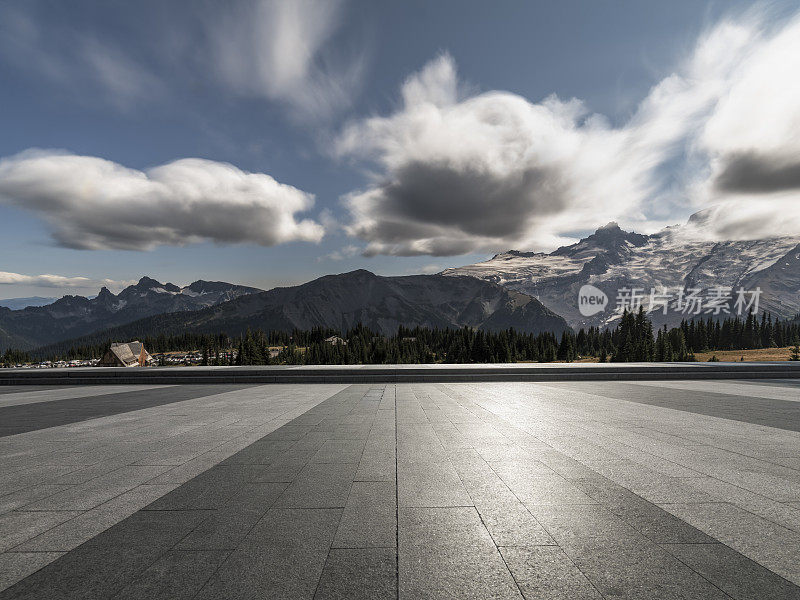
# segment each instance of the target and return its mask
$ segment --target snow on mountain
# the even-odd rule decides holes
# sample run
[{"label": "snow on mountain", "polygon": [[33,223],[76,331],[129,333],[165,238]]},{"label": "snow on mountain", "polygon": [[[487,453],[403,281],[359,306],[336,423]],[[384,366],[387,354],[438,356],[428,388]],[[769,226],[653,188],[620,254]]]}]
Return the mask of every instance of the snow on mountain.
[{"label": "snow on mountain", "polygon": [[[650,236],[624,231],[615,223],[610,223],[577,243],[548,253],[508,251],[497,255],[485,262],[444,270],[443,275],[467,275],[494,282],[536,297],[548,308],[565,317],[572,327],[610,324],[619,316],[615,314],[621,290],[639,289],[647,310],[652,289],[659,295],[666,289],[669,304],[668,315],[657,309],[651,316],[657,324],[677,324],[682,318],[705,317],[716,314],[703,308],[698,315],[680,304],[680,298],[696,288],[705,299],[716,288],[732,288],[731,297],[725,308],[734,314],[738,289],[746,290],[748,300],[752,298],[750,292],[760,289],[759,308],[785,318],[800,313],[800,236],[742,241],[700,241],[691,236],[686,226],[671,227]],[[601,290],[610,298],[606,310],[586,318],[578,309],[578,291],[587,283]],[[696,216],[689,220],[694,229],[702,222],[702,216]],[[730,314],[723,309],[717,316]]]},{"label": "snow on mountain", "polygon": [[124,289],[119,295],[115,296],[104,287],[100,293],[116,299],[115,303],[106,303],[111,311],[116,311],[126,307],[130,307],[132,303],[137,305],[146,304],[171,305],[175,310],[161,310],[157,312],[171,312],[183,310],[192,310],[217,304],[247,294],[262,291],[256,288],[231,284],[224,282],[213,282],[198,280],[184,287],[180,287],[171,283],[162,283],[148,277],[142,277],[137,284]]}]

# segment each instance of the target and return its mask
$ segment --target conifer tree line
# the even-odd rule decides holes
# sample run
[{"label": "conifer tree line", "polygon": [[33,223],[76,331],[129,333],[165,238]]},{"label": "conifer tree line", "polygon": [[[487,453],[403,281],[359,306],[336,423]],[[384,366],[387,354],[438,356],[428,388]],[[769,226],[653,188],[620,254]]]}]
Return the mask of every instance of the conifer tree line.
[{"label": "conifer tree line", "polygon": [[[260,331],[249,331],[238,339],[235,364],[244,365],[275,364],[418,364],[439,362],[450,363],[474,363],[532,361],[548,362],[556,360],[562,343],[552,333],[526,334],[510,330],[493,333],[467,328],[455,330],[399,327],[395,336],[384,336],[360,325],[342,334],[336,330],[319,329],[303,332],[294,332],[286,345],[282,347],[276,356],[270,358],[269,349],[282,343],[271,334]],[[345,343],[331,343],[324,340],[332,336],[341,337]],[[577,356],[571,352],[568,357],[571,361]],[[566,337],[571,341],[575,336],[571,334]]]},{"label": "conifer tree line", "polygon": [[[709,319],[683,320],[679,326],[671,329],[665,326],[654,333],[652,323],[641,307],[637,313],[624,312],[617,327],[610,336],[611,344],[595,341],[579,347],[587,354],[600,357],[609,356],[613,362],[649,362],[693,361],[695,353],[711,351],[738,350],[783,347],[800,343],[800,320],[783,321],[773,318],[765,312],[759,318],[751,312],[744,320],[737,317],[720,320]],[[589,340],[608,339],[609,330],[599,333],[594,328],[589,330]],[[581,339],[581,331],[577,337]]]},{"label": "conifer tree line", "polygon": [[[760,318],[750,313],[745,319],[731,318],[723,320],[685,320],[678,327],[655,330],[645,311],[641,308],[638,313],[624,312],[614,329],[593,327],[556,336],[552,333],[530,334],[512,330],[490,332],[467,328],[457,329],[399,328],[395,335],[385,336],[360,325],[346,332],[320,327],[289,332],[250,330],[239,336],[200,333],[162,334],[140,338],[151,355],[172,351],[200,351],[205,365],[316,364],[375,364],[533,362],[573,361],[581,357],[598,357],[603,362],[691,361],[695,352],[783,347],[800,343],[800,319],[780,321],[763,312]],[[35,359],[68,360],[101,357],[112,341],[107,339],[93,344],[64,347],[46,355],[7,349],[0,361],[5,366],[31,361],[31,353]],[[340,336],[347,343],[333,344],[325,340],[332,336]]]},{"label": "conifer tree line", "polygon": [[[720,320],[709,319],[683,320],[679,326],[671,329],[665,326],[654,333],[652,323],[642,308],[636,314],[625,311],[613,333],[607,329],[600,333],[595,327],[588,331],[586,344],[579,343],[579,354],[599,357],[603,362],[607,356],[612,362],[648,362],[693,361],[695,353],[711,351],[740,350],[790,346],[800,343],[800,319],[785,321],[774,319],[764,311],[760,318],[751,313],[744,319],[737,317]],[[577,342],[581,341],[582,329],[577,336]]]},{"label": "conifer tree line", "polygon": [[32,359],[28,352],[12,349],[7,349],[0,357],[0,366],[9,367],[19,364],[29,363]]},{"label": "conifer tree line", "polygon": [[[566,332],[559,337],[551,333],[530,334],[510,330],[490,332],[465,328],[456,330],[400,327],[394,336],[383,336],[361,325],[343,333],[338,330],[320,327],[305,331],[297,330],[291,332],[250,330],[241,335],[187,333],[146,336],[141,340],[150,353],[176,351],[200,351],[206,365],[315,364],[374,364],[530,362],[572,361],[582,357],[595,357],[616,362],[679,361],[693,360],[693,353],[714,350],[733,350],[787,346],[800,341],[800,320],[781,321],[764,314],[759,318],[752,314],[743,320],[738,318],[683,321],[678,328],[653,330],[653,324],[641,308],[638,313],[625,312],[614,329],[587,328],[576,333]],[[67,348],[47,358],[68,360],[100,357],[108,347],[111,339],[93,344]],[[30,355],[8,349],[2,359],[5,365],[30,361]],[[334,344],[324,341],[331,336],[341,336],[346,343]]]}]

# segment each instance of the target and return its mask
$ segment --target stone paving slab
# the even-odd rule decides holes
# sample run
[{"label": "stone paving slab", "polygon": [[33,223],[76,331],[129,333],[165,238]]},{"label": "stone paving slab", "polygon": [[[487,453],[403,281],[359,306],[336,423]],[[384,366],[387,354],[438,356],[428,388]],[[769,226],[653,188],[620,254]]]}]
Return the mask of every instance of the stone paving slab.
[{"label": "stone paving slab", "polygon": [[231,386],[215,386],[145,386],[144,390],[137,386],[124,386],[120,392],[101,396],[92,393],[91,389],[87,390],[87,394],[77,398],[73,396],[47,400],[47,407],[41,407],[36,403],[19,403],[0,406],[0,436],[13,435],[30,431],[126,412],[158,405],[173,403],[230,390]]},{"label": "stone paving slab", "polygon": [[[57,553],[76,549],[143,508],[203,473],[340,390],[343,386],[315,386],[311,389],[256,386],[203,396],[181,401],[2,438],[0,443],[0,548],[15,553],[37,553],[37,569],[44,565],[43,556],[58,557]],[[145,455],[158,456],[166,448],[180,448],[188,438],[201,440],[214,439],[213,444],[204,443],[184,458],[184,465],[139,465]],[[27,574],[19,571],[19,557],[0,555],[0,565],[6,586]],[[245,424],[243,428],[226,427],[230,422]]]},{"label": "stone paving slab", "polygon": [[[674,386],[631,385],[614,391],[614,384],[400,384],[255,386],[11,436],[0,439],[0,479],[11,486],[0,498],[0,532],[7,551],[0,553],[0,598],[538,598],[744,599],[800,598],[800,464],[800,432],[729,417],[751,393],[760,409],[784,416],[794,386],[727,383],[703,406],[708,390],[685,383]],[[645,401],[653,394],[678,395],[673,406]]]},{"label": "stone paving slab", "polygon": [[776,400],[766,389],[767,397],[761,396],[755,389],[752,395],[743,390],[736,394],[729,394],[713,391],[707,386],[702,390],[653,385],[643,386],[637,383],[621,382],[610,383],[605,382],[556,384],[596,395],[607,396],[611,398],[649,404],[691,412],[800,432],[800,413],[796,403],[798,399]]},{"label": "stone paving slab", "polygon": [[86,386],[75,385],[71,386],[60,386],[57,388],[52,385],[34,385],[25,384],[21,385],[10,385],[0,386],[0,396],[7,394],[13,394],[29,392],[36,392],[57,389],[62,389],[79,390]]},{"label": "stone paving slab", "polygon": [[[669,389],[689,390],[695,394],[708,392],[735,395],[740,396],[800,402],[800,394],[797,388],[800,381],[784,380],[779,380],[774,382],[766,381],[738,381],[734,382],[716,381],[712,382],[694,381],[679,381],[645,382],[633,383],[636,385]],[[752,389],[757,385],[760,389]]]},{"label": "stone paving slab", "polygon": [[46,386],[41,387],[29,386],[16,386],[0,387],[0,407],[35,403],[74,398],[84,398],[114,394],[118,394],[133,391],[144,392],[155,389],[160,389],[169,386],[155,385],[99,385],[90,387],[84,386],[72,386],[68,387]]}]

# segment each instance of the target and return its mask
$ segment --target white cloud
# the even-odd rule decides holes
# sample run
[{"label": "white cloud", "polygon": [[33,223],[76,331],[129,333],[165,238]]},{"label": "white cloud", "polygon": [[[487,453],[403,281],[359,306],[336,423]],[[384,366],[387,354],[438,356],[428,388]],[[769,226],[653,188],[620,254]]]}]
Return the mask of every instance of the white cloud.
[{"label": "white cloud", "polygon": [[101,158],[48,151],[31,150],[0,160],[0,202],[39,214],[50,224],[54,240],[61,246],[79,249],[116,249],[143,250],[162,245],[180,245],[204,241],[219,243],[251,243],[267,246],[294,241],[319,242],[324,234],[323,227],[311,219],[298,220],[295,215],[313,208],[313,196],[289,185],[281,184],[267,174],[245,172],[230,164],[192,158],[183,159],[142,171],[131,169]]},{"label": "white cloud", "polygon": [[419,269],[419,273],[426,274],[435,274],[440,272],[443,270],[442,267],[436,264],[429,264],[425,265]]},{"label": "white cloud", "polygon": [[360,247],[353,245],[347,245],[340,249],[318,258],[318,262],[324,259],[338,261],[353,257],[357,255],[362,251]]},{"label": "white cloud", "polygon": [[68,13],[62,14],[35,0],[24,4],[0,6],[0,58],[72,92],[82,101],[100,99],[124,110],[169,97],[182,98],[207,85],[231,96],[262,98],[280,103],[302,121],[323,119],[348,106],[361,87],[365,64],[365,53],[331,43],[343,20],[344,0],[244,0],[233,3],[195,3],[189,16],[175,6],[141,10],[136,19],[125,18],[124,10],[119,23],[111,23],[118,31],[113,37],[89,23],[71,21]]},{"label": "white cloud", "polygon": [[758,28],[747,53],[731,77],[729,87],[704,125],[696,143],[697,150],[709,158],[709,168],[696,182],[693,194],[697,204],[714,206],[709,223],[712,235],[723,238],[754,238],[772,235],[800,235],[800,97],[800,87],[797,82],[800,69],[800,16],[796,16],[785,25]]},{"label": "white cloud", "polygon": [[259,0],[234,7],[226,3],[223,12],[207,20],[208,35],[212,42],[212,64],[218,78],[239,94],[264,97],[285,102],[305,117],[312,116],[323,117],[349,104],[353,94],[360,88],[364,65],[363,54],[335,57],[327,44],[341,24],[343,0]]},{"label": "white cloud", "polygon": [[[768,178],[781,178],[795,189],[767,202],[759,200],[759,209],[779,219],[778,205],[788,209],[789,198],[794,198],[793,214],[799,214],[797,171],[800,160],[800,88],[795,84],[800,67],[800,26],[797,19],[766,27],[762,17],[752,12],[737,20],[725,20],[702,36],[688,58],[671,74],[655,85],[627,122],[614,128],[602,116],[590,114],[582,102],[551,97],[537,103],[501,90],[469,95],[461,91],[453,58],[444,54],[407,79],[401,90],[402,102],[394,114],[355,121],[343,129],[335,144],[336,154],[376,164],[378,173],[368,187],[343,198],[352,216],[346,231],[368,242],[366,254],[421,255],[451,255],[484,250],[554,247],[567,240],[572,233],[614,221],[649,232],[711,202],[737,202],[730,190],[720,193],[719,178],[731,161],[754,148],[782,161],[769,163]],[[747,228],[717,228],[716,235],[742,235]],[[765,235],[770,228],[757,225],[751,222],[747,235]],[[665,173],[681,170],[678,193]],[[764,165],[754,163],[750,168],[764,176]],[[797,220],[789,227],[800,233]]]},{"label": "white cloud", "polygon": [[77,288],[81,289],[96,288],[104,286],[112,290],[118,290],[130,285],[136,284],[136,280],[126,281],[120,281],[108,279],[96,279],[80,276],[71,277],[51,274],[29,275],[0,271],[0,285],[26,285],[35,287],[52,288]]}]

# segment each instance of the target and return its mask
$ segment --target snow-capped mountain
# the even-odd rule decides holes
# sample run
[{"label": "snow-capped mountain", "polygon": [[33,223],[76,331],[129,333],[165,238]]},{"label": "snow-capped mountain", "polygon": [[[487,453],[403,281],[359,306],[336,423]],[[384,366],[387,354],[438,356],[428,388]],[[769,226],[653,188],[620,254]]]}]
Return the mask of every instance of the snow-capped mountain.
[{"label": "snow-capped mountain", "polygon": [[153,309],[157,309],[157,313],[191,310],[211,306],[248,294],[263,291],[259,289],[222,282],[214,282],[199,280],[181,288],[171,283],[162,283],[145,276],[135,285],[127,287],[116,296],[103,286],[96,299],[112,312],[135,309],[146,313]]},{"label": "snow-capped mountain", "polygon": [[262,291],[256,288],[220,282],[197,281],[185,287],[179,287],[170,283],[161,283],[148,277],[142,277],[136,285],[129,286],[116,295],[104,286],[96,297],[90,299],[82,296],[65,296],[47,305],[16,310],[0,307],[0,348],[12,347],[27,349],[83,335],[95,331],[128,323],[146,317],[162,313],[191,311],[215,305],[249,294]]},{"label": "snow-capped mountain", "polygon": [[[702,214],[697,214],[684,226],[670,227],[656,234],[646,235],[623,231],[616,223],[610,223],[573,245],[562,247],[550,253],[508,251],[497,255],[488,261],[443,271],[443,275],[468,275],[500,284],[536,297],[547,307],[566,318],[572,327],[612,324],[618,316],[616,309],[622,301],[629,307],[631,297],[639,296],[646,309],[650,306],[651,291],[655,292],[652,316],[655,323],[675,325],[683,319],[734,314],[743,309],[758,295],[758,308],[784,318],[792,317],[800,311],[800,236],[744,241],[697,241],[697,227],[702,225]],[[605,309],[586,317],[579,309],[579,290],[587,284],[600,290],[609,298]],[[716,311],[709,301],[714,296],[726,296],[723,309]],[[740,289],[744,291],[740,307],[736,306]],[[702,300],[693,303],[687,301],[691,295]],[[665,316],[662,306],[666,303],[668,308]]]}]

